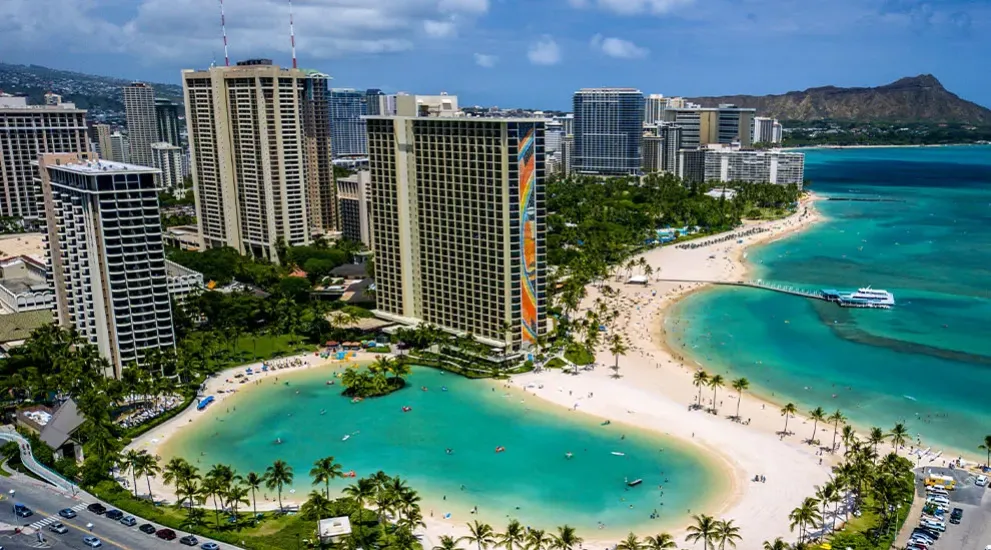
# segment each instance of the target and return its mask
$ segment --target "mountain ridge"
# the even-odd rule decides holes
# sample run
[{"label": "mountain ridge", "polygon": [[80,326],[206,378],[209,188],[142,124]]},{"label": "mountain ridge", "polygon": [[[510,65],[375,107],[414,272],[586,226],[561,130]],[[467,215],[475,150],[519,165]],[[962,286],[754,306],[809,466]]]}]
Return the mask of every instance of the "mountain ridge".
[{"label": "mountain ridge", "polygon": [[715,96],[688,98],[692,102],[699,103],[706,107],[714,107],[721,103],[731,103],[741,107],[756,108],[759,116],[766,116],[788,121],[809,121],[826,119],[868,122],[906,122],[961,123],[980,125],[991,125],[991,109],[963,99],[946,89],[935,76],[928,73],[916,76],[901,78],[891,83],[874,87],[850,87],[824,86],[763,96],[745,95]]}]

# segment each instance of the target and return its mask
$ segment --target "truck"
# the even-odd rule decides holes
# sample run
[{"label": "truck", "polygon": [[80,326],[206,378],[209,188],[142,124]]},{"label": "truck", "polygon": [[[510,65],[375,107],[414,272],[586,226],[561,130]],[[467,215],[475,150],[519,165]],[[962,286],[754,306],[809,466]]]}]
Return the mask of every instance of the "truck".
[{"label": "truck", "polygon": [[955,488],[956,481],[954,477],[950,476],[933,473],[930,473],[928,477],[924,480],[927,487],[941,487],[949,491]]}]

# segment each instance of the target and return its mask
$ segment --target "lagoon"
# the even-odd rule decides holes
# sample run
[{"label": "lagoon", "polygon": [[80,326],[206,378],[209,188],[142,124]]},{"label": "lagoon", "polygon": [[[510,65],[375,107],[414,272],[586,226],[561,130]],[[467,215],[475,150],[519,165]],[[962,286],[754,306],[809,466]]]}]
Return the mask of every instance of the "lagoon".
[{"label": "lagoon", "polygon": [[[647,534],[686,520],[689,510],[709,506],[729,491],[729,473],[671,438],[615,422],[604,426],[601,419],[551,405],[523,392],[492,381],[475,381],[427,368],[414,368],[406,388],[391,395],[354,404],[340,394],[340,386],[326,384],[340,368],[324,367],[264,380],[260,385],[242,384],[240,393],[207,410],[203,418],[173,436],[162,451],[164,460],[179,454],[205,470],[215,463],[230,464],[242,473],[261,472],[276,459],[287,460],[297,475],[289,499],[301,500],[312,488],[307,473],[315,459],[332,454],[346,471],[354,470],[359,478],[380,470],[403,477],[424,497],[423,515],[439,518],[451,513],[450,521],[462,524],[476,518],[469,509],[478,506],[478,518],[501,527],[509,516],[535,528],[552,529],[566,523],[577,527],[585,538],[592,539],[600,522],[602,537],[624,534],[631,529]],[[351,481],[338,479],[330,488],[338,491]],[[624,482],[640,478],[644,483],[631,489]],[[657,521],[648,517],[655,509],[661,514]]]}]

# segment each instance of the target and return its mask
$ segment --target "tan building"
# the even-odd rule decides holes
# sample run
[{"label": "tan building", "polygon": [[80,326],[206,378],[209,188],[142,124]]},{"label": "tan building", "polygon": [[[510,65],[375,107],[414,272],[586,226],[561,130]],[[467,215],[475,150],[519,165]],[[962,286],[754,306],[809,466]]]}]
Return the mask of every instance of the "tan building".
[{"label": "tan building", "polygon": [[410,117],[423,116],[456,116],[459,110],[457,96],[445,94],[433,95],[397,94],[395,100],[397,115]]},{"label": "tan building", "polygon": [[43,214],[40,196],[36,195],[34,180],[36,169],[32,164],[40,154],[62,152],[85,152],[89,150],[85,110],[78,109],[71,103],[60,103],[56,105],[28,105],[25,98],[0,94],[0,215],[39,220]]},{"label": "tan building", "polygon": [[346,177],[336,179],[339,206],[340,230],[343,237],[354,241],[363,243],[368,248],[373,248],[371,228],[371,211],[370,172],[366,170],[361,170]]},{"label": "tan building", "polygon": [[136,82],[122,88],[126,113],[129,145],[130,149],[129,162],[136,165],[150,167],[154,166],[154,158],[151,145],[159,141],[155,105],[154,91],[148,84]]},{"label": "tan building", "polygon": [[665,122],[672,122],[681,127],[682,133],[680,146],[684,148],[697,148],[705,145],[716,144],[728,145],[737,143],[745,147],[752,144],[755,109],[741,108],[728,104],[713,108],[690,107],[682,108],[669,108],[663,111]]},{"label": "tan building", "polygon": [[97,139],[98,152],[101,158],[112,159],[112,155],[113,147],[111,139],[111,127],[106,124],[96,124],[94,127]]},{"label": "tan building", "polygon": [[494,347],[517,350],[531,346],[546,324],[545,264],[544,127],[543,120],[447,117],[369,117],[367,121],[372,200],[372,222],[375,251],[377,317],[410,325],[429,323],[454,334],[471,334],[481,342]]},{"label": "tan building", "polygon": [[[321,224],[334,225],[336,187],[333,182],[329,140],[307,139],[307,130],[322,131],[324,124],[306,124],[307,110],[326,102],[326,76],[295,69],[283,69],[266,60],[249,60],[230,67],[213,67],[204,71],[184,70],[183,80],[190,153],[190,164],[200,236],[205,248],[229,246],[245,254],[278,261],[276,245],[280,240],[290,247],[310,243],[312,222],[319,219]],[[327,158],[326,164],[315,160]],[[319,197],[321,204],[313,204]]]}]

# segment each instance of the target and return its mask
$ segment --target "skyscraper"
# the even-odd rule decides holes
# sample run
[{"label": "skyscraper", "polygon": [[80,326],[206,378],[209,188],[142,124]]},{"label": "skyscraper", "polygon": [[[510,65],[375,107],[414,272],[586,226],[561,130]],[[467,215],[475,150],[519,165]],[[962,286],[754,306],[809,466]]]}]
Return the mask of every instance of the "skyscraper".
[{"label": "skyscraper", "polygon": [[[312,157],[330,153],[319,146],[320,140],[307,138],[307,109],[314,105],[307,98],[307,88],[318,89],[320,84],[307,81],[312,77],[300,69],[283,69],[263,59],[243,61],[234,66],[217,66],[204,71],[184,70],[183,77],[187,126],[198,223],[203,246],[207,248],[229,246],[250,255],[278,261],[277,244],[280,240],[288,246],[304,245],[310,241],[310,170],[322,170],[323,164],[312,162]],[[312,155],[306,150],[310,147],[317,148]]]},{"label": "skyscraper", "polygon": [[716,108],[687,107],[683,108],[669,108],[665,110],[664,117],[666,121],[675,123],[683,128],[682,143],[684,148],[697,148],[703,145],[716,144],[729,145],[733,143],[739,143],[744,146],[751,145],[753,134],[753,121],[756,109],[740,108],[730,104],[723,104]]},{"label": "skyscraper", "polygon": [[100,158],[112,160],[111,129],[109,125],[103,124],[97,124],[92,127],[95,129],[98,151]]},{"label": "skyscraper", "polygon": [[330,93],[330,125],[332,140],[332,150],[334,158],[354,156],[362,157],[368,154],[367,146],[366,123],[362,117],[367,115],[367,100],[365,92],[347,88],[331,88]]},{"label": "skyscraper", "polygon": [[128,137],[130,148],[130,162],[140,166],[151,167],[153,163],[151,144],[159,141],[155,105],[154,91],[148,84],[137,82],[123,88],[123,93],[127,119]]},{"label": "skyscraper", "polygon": [[306,77],[303,81],[304,93],[303,109],[304,139],[306,154],[307,176],[307,195],[310,227],[324,232],[337,230],[339,226],[338,213],[337,189],[334,179],[332,156],[332,144],[331,129],[328,123],[330,119],[328,87],[330,76],[314,71],[304,70]]},{"label": "skyscraper", "polygon": [[639,90],[632,88],[590,88],[577,91],[573,99],[575,147],[574,170],[578,172],[608,175],[623,175],[640,173],[642,152],[641,146],[644,111],[644,97]]},{"label": "skyscraper", "polygon": [[370,171],[366,170],[361,170],[342,178],[337,178],[339,205],[340,228],[343,236],[348,239],[361,243],[372,249],[371,215]]},{"label": "skyscraper", "polygon": [[40,196],[36,194],[34,179],[37,170],[32,164],[40,153],[70,152],[85,152],[89,150],[85,110],[78,109],[71,103],[60,103],[52,105],[28,105],[26,98],[0,94],[0,215],[30,219],[39,219],[43,214]]},{"label": "skyscraper", "polygon": [[181,186],[183,182],[182,159],[182,149],[167,142],[158,142],[152,144],[154,167],[160,171],[159,184],[162,188],[173,191]]},{"label": "skyscraper", "polygon": [[74,327],[83,339],[95,346],[112,367],[105,375],[119,378],[123,368],[142,361],[145,353],[152,349],[173,347],[175,341],[168,289],[158,201],[152,168],[99,160],[91,153],[39,154],[37,182],[43,194],[47,235],[46,261],[54,291],[57,322],[64,327]]},{"label": "skyscraper", "polygon": [[643,122],[646,124],[656,124],[656,122],[663,119],[663,111],[668,107],[668,99],[659,94],[651,94],[645,98],[645,105]]},{"label": "skyscraper", "polygon": [[164,98],[155,98],[155,111],[157,131],[157,142],[166,142],[177,147],[181,146],[181,141],[179,125],[179,110],[180,106],[172,101]]},{"label": "skyscraper", "polygon": [[367,115],[374,116],[395,114],[388,111],[387,96],[379,89],[368,89],[366,92],[366,98],[367,108],[366,106]]},{"label": "skyscraper", "polygon": [[130,149],[128,137],[118,132],[114,132],[110,137],[110,155],[108,155],[107,160],[111,160],[115,162],[119,162],[128,163],[130,159]]},{"label": "skyscraper", "polygon": [[657,128],[657,134],[662,140],[661,163],[659,170],[663,172],[672,173],[677,173],[678,151],[682,148],[681,127],[673,124],[660,122]]},{"label": "skyscraper", "polygon": [[406,324],[429,323],[456,334],[468,333],[489,346],[515,350],[533,345],[538,334],[543,333],[546,320],[545,265],[544,124],[542,120],[450,117],[369,117],[369,163],[371,174],[373,239],[375,244],[377,316]]}]

